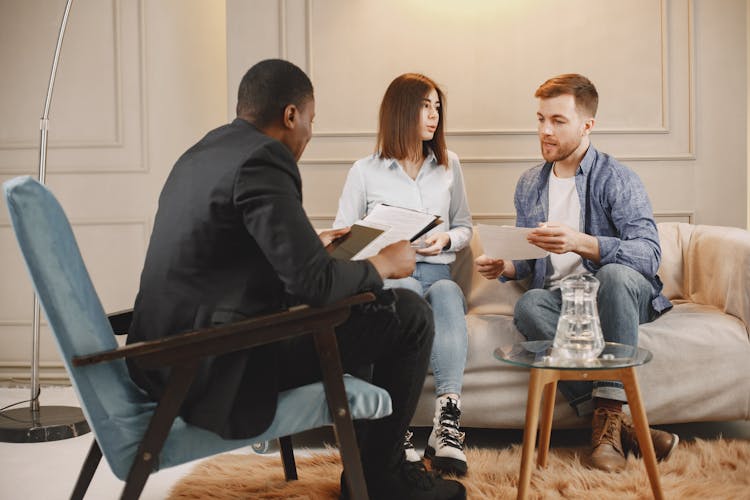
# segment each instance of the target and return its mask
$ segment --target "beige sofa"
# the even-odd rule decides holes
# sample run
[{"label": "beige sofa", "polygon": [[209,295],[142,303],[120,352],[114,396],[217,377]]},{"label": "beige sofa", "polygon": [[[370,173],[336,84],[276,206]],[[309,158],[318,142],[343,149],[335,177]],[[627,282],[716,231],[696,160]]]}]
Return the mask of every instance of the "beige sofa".
[{"label": "beige sofa", "polygon": [[[664,292],[675,307],[652,323],[640,326],[639,345],[652,351],[654,360],[636,370],[649,419],[652,424],[750,419],[750,346],[748,326],[750,319],[750,232],[736,228],[661,222],[658,226],[662,248],[662,262],[659,274],[665,285]],[[524,339],[512,324],[513,305],[524,290],[522,283],[489,281],[478,275],[473,268],[473,259],[483,252],[476,231],[470,247],[460,252],[453,266],[453,275],[464,291],[468,306],[469,349],[462,396],[462,426],[484,428],[523,428],[527,395],[528,371],[502,363],[493,357],[493,350]],[[431,426],[434,409],[434,381],[429,374],[412,425]],[[588,420],[577,417],[558,392],[554,418],[555,427],[575,427],[588,425]]]}]

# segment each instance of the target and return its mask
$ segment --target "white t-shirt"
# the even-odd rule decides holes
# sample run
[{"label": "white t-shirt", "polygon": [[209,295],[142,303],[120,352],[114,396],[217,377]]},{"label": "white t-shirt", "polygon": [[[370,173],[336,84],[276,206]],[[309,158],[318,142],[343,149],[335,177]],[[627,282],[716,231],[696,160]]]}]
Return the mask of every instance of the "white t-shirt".
[{"label": "white t-shirt", "polygon": [[[548,221],[564,224],[576,231],[580,231],[580,203],[575,182],[575,176],[568,178],[559,178],[554,174],[554,167],[550,173],[548,186],[549,198],[549,208]],[[545,286],[552,289],[559,288],[559,281],[572,274],[587,272],[583,266],[581,256],[573,252],[569,252],[562,254],[549,253],[550,258],[554,273],[549,277]]]}]

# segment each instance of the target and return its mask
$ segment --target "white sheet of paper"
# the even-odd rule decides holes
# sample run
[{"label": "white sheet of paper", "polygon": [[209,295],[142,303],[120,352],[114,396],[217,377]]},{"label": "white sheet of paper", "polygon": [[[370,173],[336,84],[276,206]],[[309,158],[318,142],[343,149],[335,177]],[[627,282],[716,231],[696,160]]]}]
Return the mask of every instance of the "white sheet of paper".
[{"label": "white sheet of paper", "polygon": [[526,238],[528,233],[534,228],[522,228],[511,226],[499,226],[482,224],[478,224],[477,228],[485,255],[493,259],[516,260],[520,260],[542,258],[547,256],[548,252],[536,246],[529,243]]},{"label": "white sheet of paper", "polygon": [[357,223],[378,228],[386,228],[385,232],[353,256],[351,260],[361,260],[376,255],[383,247],[401,240],[409,240],[417,233],[435,219],[434,215],[387,205],[379,204],[362,220]]}]

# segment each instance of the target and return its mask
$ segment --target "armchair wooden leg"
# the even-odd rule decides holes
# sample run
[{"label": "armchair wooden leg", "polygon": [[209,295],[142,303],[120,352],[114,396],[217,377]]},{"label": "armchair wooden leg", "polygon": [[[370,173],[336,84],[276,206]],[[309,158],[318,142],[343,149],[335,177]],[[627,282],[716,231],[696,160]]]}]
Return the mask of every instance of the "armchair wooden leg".
[{"label": "armchair wooden leg", "polygon": [[83,499],[101,459],[102,453],[97,441],[94,439],[80,472],[78,478],[71,496],[71,500],[79,500]]},{"label": "armchair wooden leg", "polygon": [[345,473],[348,488],[352,499],[368,499],[367,490],[359,451],[343,380],[343,372],[334,329],[330,328],[329,330],[318,332],[314,334],[315,345],[319,355],[326,396],[329,408],[334,421],[334,426]]},{"label": "armchair wooden leg", "polygon": [[297,480],[298,478],[292,443],[291,436],[283,436],[278,438],[282,462],[284,469],[285,479],[288,481]]},{"label": "armchair wooden leg", "polygon": [[149,423],[148,427],[140,444],[127,478],[121,499],[138,499],[150,474],[157,464],[161,450],[181,405],[194,378],[197,363],[192,363],[174,367],[170,375],[162,397]]}]

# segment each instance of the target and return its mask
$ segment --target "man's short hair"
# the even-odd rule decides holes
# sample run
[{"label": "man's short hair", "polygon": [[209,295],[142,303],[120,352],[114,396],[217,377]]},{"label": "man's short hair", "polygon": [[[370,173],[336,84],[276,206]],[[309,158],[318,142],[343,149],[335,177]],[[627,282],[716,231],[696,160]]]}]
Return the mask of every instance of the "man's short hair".
[{"label": "man's short hair", "polygon": [[313,86],[306,74],[297,66],[287,61],[279,59],[268,59],[255,64],[245,73],[239,86],[236,112],[238,116],[246,119],[258,127],[264,127],[282,119],[284,109],[291,104],[301,107],[305,101],[313,97]]},{"label": "man's short hair", "polygon": [[572,95],[575,100],[576,106],[579,110],[590,114],[591,117],[595,117],[598,105],[598,94],[596,89],[592,82],[584,76],[579,74],[563,74],[549,79],[539,86],[534,95],[535,97],[544,99],[556,97],[560,95]]}]

